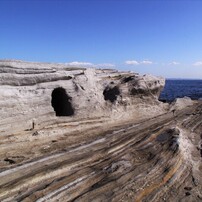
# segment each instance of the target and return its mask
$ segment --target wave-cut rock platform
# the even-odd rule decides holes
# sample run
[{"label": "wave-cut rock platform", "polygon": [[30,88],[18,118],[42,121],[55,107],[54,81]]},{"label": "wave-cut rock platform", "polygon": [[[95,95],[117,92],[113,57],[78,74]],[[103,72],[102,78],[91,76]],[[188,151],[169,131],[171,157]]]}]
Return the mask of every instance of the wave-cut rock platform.
[{"label": "wave-cut rock platform", "polygon": [[188,98],[178,99],[171,104],[160,102],[158,98],[165,84],[164,78],[148,75],[141,75],[130,72],[122,72],[111,69],[102,69],[71,67],[63,64],[43,63],[34,63],[21,61],[1,60],[0,65],[0,201],[22,201],[26,202],[37,201],[72,201],[91,202],[112,201],[116,202],[121,201],[153,202],[168,201],[202,201],[202,101],[193,101]]}]

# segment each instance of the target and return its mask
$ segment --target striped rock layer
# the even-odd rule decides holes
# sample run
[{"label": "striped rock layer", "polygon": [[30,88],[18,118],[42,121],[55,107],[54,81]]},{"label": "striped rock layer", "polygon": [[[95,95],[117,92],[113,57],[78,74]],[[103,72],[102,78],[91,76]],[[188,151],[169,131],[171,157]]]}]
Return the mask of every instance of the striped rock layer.
[{"label": "striped rock layer", "polygon": [[158,101],[158,97],[165,83],[164,79],[148,75],[141,76],[135,73],[118,71],[109,69],[99,69],[70,67],[63,64],[31,63],[20,61],[10,61],[0,61],[0,201],[91,201],[202,201],[202,102],[188,99],[178,99],[175,103],[167,104]]}]

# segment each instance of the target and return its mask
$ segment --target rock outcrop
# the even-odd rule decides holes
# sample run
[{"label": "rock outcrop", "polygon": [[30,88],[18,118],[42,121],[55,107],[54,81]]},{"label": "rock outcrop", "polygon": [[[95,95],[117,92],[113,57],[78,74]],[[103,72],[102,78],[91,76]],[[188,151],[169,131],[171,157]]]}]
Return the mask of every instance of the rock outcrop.
[{"label": "rock outcrop", "polygon": [[165,83],[165,79],[148,75],[142,76],[136,73],[119,71],[110,69],[77,68],[67,66],[63,64],[35,63],[8,60],[0,62],[0,185],[0,201],[198,201],[202,200],[202,178],[201,174],[202,168],[201,158],[202,154],[202,121],[202,103],[186,99],[177,101],[171,105],[157,101]]}]

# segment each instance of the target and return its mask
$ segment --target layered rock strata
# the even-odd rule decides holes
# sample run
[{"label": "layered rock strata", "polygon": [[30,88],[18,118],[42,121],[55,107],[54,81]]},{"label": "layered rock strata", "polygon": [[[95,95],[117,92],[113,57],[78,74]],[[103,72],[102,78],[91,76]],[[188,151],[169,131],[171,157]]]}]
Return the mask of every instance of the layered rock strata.
[{"label": "layered rock strata", "polygon": [[201,160],[202,154],[202,103],[185,99],[178,100],[170,105],[158,101],[158,97],[164,85],[164,79],[148,75],[141,76],[135,73],[118,71],[109,69],[77,68],[61,64],[31,63],[20,61],[0,61],[0,180],[0,201],[148,201],[202,201],[202,164]]}]

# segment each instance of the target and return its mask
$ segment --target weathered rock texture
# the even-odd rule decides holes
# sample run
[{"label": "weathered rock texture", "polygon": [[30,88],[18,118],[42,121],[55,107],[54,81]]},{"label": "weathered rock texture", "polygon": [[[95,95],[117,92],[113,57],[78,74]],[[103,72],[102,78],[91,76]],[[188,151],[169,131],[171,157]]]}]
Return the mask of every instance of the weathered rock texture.
[{"label": "weathered rock texture", "polygon": [[0,201],[148,201],[202,201],[202,165],[201,161],[202,151],[201,145],[202,131],[202,103],[184,99],[178,100],[170,105],[158,101],[158,97],[164,85],[164,79],[148,75],[142,76],[129,72],[121,72],[109,69],[76,68],[66,66],[62,64],[30,63],[19,61],[0,61]]}]

